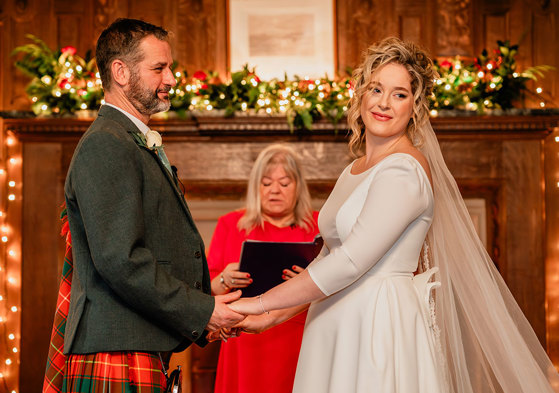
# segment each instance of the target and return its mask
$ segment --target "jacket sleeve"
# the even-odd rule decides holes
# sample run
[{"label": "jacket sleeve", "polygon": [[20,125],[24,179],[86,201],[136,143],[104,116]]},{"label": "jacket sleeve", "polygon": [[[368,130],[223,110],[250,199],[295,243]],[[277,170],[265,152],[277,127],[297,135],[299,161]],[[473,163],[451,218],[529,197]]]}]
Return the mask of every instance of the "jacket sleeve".
[{"label": "jacket sleeve", "polygon": [[[180,333],[192,341],[199,339],[212,314],[214,306],[214,298],[198,290],[170,274],[166,266],[157,261],[153,253],[145,244],[145,225],[143,192],[147,192],[143,184],[144,178],[139,149],[133,144],[109,133],[91,133],[81,143],[79,154],[74,158],[69,186],[79,211],[94,269],[115,294],[131,308],[146,318]],[[156,225],[169,225],[163,222]]]},{"label": "jacket sleeve", "polygon": [[413,221],[428,207],[428,199],[425,187],[427,180],[418,173],[417,163],[407,160],[399,160],[388,163],[376,173],[369,187],[365,203],[358,217],[349,234],[339,247],[332,249],[329,254],[309,266],[309,275],[324,294],[329,295],[346,287],[355,281],[376,264],[392,247],[409,225]]}]

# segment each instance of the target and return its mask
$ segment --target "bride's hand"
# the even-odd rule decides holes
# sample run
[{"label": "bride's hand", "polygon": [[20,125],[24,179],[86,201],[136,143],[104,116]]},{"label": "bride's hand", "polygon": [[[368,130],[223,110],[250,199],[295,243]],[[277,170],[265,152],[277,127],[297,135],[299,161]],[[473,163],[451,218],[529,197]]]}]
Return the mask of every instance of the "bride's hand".
[{"label": "bride's hand", "polygon": [[249,298],[242,298],[227,305],[234,311],[241,314],[248,315],[258,315],[263,313],[263,310],[260,297],[253,297]]},{"label": "bride's hand", "polygon": [[244,332],[254,334],[262,333],[275,325],[275,319],[269,314],[263,314],[257,316],[253,315],[249,316],[237,325],[233,327],[239,329]]}]

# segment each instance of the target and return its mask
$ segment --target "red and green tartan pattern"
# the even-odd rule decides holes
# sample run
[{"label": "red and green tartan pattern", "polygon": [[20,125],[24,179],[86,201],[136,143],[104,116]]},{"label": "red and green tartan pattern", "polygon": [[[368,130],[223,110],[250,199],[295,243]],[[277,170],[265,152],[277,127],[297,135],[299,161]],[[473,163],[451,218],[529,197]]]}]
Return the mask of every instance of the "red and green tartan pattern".
[{"label": "red and green tartan pattern", "polygon": [[72,354],[67,356],[66,367],[62,391],[68,393],[163,393],[165,386],[165,377],[161,368],[161,362],[157,354],[133,352],[104,352],[91,354]]},{"label": "red and green tartan pattern", "polygon": [[71,236],[65,207],[60,215],[63,223],[61,235],[66,237],[66,249],[61,282],[60,284],[49,349],[42,393],[80,393],[84,392],[93,393],[105,392],[118,393],[160,393],[164,391],[165,383],[165,377],[162,371],[160,358],[155,354],[135,352],[117,352],[67,356],[63,354],[66,322],[69,310],[73,268]]},{"label": "red and green tartan pattern", "polygon": [[64,208],[61,215],[62,225],[61,235],[66,237],[66,249],[62,274],[62,278],[60,284],[49,349],[42,393],[57,393],[61,392],[63,381],[65,362],[66,358],[63,353],[65,328],[70,302],[70,297],[73,268],[71,237],[67,218],[66,209]]}]

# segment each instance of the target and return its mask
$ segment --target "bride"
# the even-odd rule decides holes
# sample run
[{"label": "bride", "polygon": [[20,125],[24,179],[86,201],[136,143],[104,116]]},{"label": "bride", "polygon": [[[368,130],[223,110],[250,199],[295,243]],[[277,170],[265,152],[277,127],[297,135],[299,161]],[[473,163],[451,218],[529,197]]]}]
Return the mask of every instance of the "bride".
[{"label": "bride", "polygon": [[[390,38],[368,48],[363,64],[355,71],[355,93],[351,101],[348,119],[352,132],[349,147],[356,152],[363,144],[365,154],[345,168],[319,215],[318,223],[325,245],[319,256],[299,275],[257,297],[241,299],[230,305],[235,311],[251,315],[238,326],[248,332],[262,331],[292,316],[310,302],[293,392],[363,392],[404,393],[553,392],[559,384],[559,377],[477,236],[455,182],[445,164],[435,135],[429,122],[427,101],[436,75],[429,57],[413,44]],[[434,297],[429,290],[440,285]],[[429,282],[433,274],[437,282]]]}]

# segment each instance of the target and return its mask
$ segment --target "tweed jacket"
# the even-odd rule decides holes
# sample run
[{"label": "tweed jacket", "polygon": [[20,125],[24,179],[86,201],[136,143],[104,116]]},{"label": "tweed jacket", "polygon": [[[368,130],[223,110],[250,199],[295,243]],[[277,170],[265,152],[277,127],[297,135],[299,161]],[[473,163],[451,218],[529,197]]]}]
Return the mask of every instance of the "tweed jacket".
[{"label": "tweed jacket", "polygon": [[214,310],[214,300],[210,295],[210,281],[203,243],[174,176],[168,172],[155,152],[136,143],[132,134],[140,132],[130,119],[114,108],[103,105],[97,118],[78,143],[70,165],[65,184],[65,197],[72,240],[74,267],[70,307],[66,328],[64,353],[88,353],[112,351],[161,351],[182,350],[193,342],[205,345],[205,328]]}]

